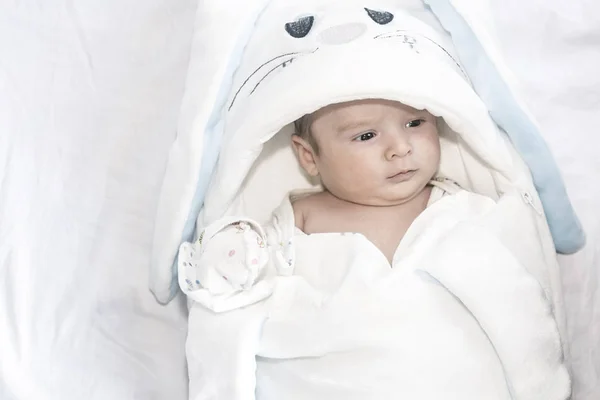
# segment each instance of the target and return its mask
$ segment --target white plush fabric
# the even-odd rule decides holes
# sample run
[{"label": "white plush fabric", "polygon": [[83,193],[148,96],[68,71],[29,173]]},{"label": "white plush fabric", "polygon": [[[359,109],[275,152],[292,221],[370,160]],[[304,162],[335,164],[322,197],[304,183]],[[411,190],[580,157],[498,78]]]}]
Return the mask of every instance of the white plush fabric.
[{"label": "white plush fabric", "polygon": [[[287,196],[264,229],[252,222],[239,222],[239,218],[227,217],[210,225],[196,244],[182,247],[183,256],[178,269],[186,281],[182,288],[192,301],[187,349],[190,372],[190,398],[267,399],[361,399],[368,398],[389,399],[403,397],[426,399],[567,399],[570,394],[570,380],[563,359],[560,338],[549,300],[540,284],[524,269],[520,255],[504,244],[508,233],[515,234],[514,218],[527,225],[528,215],[519,192],[508,193],[497,203],[485,197],[454,189],[455,193],[444,197],[432,193],[436,200],[415,221],[399,245],[391,265],[380,251],[363,236],[355,233],[328,233],[307,235],[296,231],[291,203]],[[217,277],[192,282],[207,271],[222,275],[221,281]],[[268,264],[255,254],[264,250],[267,242]],[[538,246],[536,236],[525,236],[528,246]],[[236,284],[236,275],[247,285]]]},{"label": "white plush fabric", "polygon": [[[499,251],[498,262],[507,266],[497,277],[517,268],[540,287],[527,284],[522,288],[524,297],[539,296],[540,315],[545,315],[551,323],[545,322],[526,311],[521,320],[532,320],[531,332],[551,332],[556,322],[562,337],[566,338],[563,303],[555,252],[541,206],[526,166],[491,119],[485,106],[470,87],[468,79],[453,61],[451,47],[440,33],[400,10],[394,10],[395,20],[412,28],[407,34],[380,40],[370,33],[312,51],[307,51],[288,61],[289,66],[266,70],[263,80],[255,73],[264,62],[265,50],[263,44],[278,27],[274,24],[280,14],[291,12],[286,5],[266,9],[247,49],[228,98],[229,110],[224,116],[225,135],[215,174],[212,178],[197,224],[199,233],[224,216],[244,216],[262,223],[292,184],[310,185],[300,172],[289,146],[285,144],[285,126],[298,117],[331,103],[363,98],[387,98],[428,110],[444,120],[440,125],[442,141],[442,160],[440,175],[456,181],[463,187],[497,201],[498,207],[481,221],[483,249],[489,245],[492,253]],[[200,304],[193,304],[190,315],[190,333],[187,347],[192,396],[202,396],[225,388],[225,397],[244,398],[254,391],[254,369],[246,363],[252,359],[235,354],[242,354],[261,340],[261,319],[250,311],[230,317],[203,312]],[[556,382],[560,389],[550,390],[561,399],[569,394],[569,383],[561,366],[561,380],[553,376],[553,364],[563,362],[557,355],[562,353],[559,336],[554,336],[552,350],[540,352],[539,376],[528,382],[529,371],[519,370],[522,361],[519,357],[528,346],[509,341],[493,341],[496,351],[504,352],[503,366],[516,369],[506,372],[516,383],[510,388],[523,398],[545,398],[539,382]],[[216,337],[222,324],[236,331],[231,340],[240,341],[230,353],[238,379],[222,386],[215,383],[203,372],[217,350],[213,339],[203,343],[201,338]],[[462,265],[472,274],[476,271],[470,267],[482,263],[496,265],[493,257],[481,261],[482,252],[472,251],[473,236],[457,234],[458,242],[451,241],[456,248],[463,242],[465,262],[450,263],[458,271]],[[480,308],[482,316],[476,320],[482,324],[498,324],[498,339],[512,324],[509,310],[504,313],[490,303]],[[464,294],[474,307],[485,302],[484,291]],[[410,37],[432,42],[447,44],[432,46],[415,46]],[[442,263],[423,259],[434,277]],[[536,338],[522,331],[513,335],[516,339]],[[453,282],[455,276],[442,274],[439,280]],[[462,252],[448,249],[447,260]],[[258,80],[247,89],[249,78]],[[488,234],[495,238],[491,243],[485,241]],[[198,288],[183,286],[184,290],[192,291]],[[502,289],[497,296],[508,296]],[[415,267],[427,271],[426,265]],[[315,84],[307,84],[306,76]]]}]

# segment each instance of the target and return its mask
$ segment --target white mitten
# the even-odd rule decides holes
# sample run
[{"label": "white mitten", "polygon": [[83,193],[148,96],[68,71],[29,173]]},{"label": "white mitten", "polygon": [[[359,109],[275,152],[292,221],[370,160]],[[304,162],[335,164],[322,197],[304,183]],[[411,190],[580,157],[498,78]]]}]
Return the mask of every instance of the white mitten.
[{"label": "white mitten", "polygon": [[223,312],[253,304],[270,296],[273,290],[273,283],[267,274],[266,267],[269,261],[269,254],[266,243],[265,233],[259,224],[251,220],[233,217],[225,217],[208,226],[201,234],[198,240],[193,243],[183,243],[180,247],[178,259],[179,285],[187,296],[214,312]]}]

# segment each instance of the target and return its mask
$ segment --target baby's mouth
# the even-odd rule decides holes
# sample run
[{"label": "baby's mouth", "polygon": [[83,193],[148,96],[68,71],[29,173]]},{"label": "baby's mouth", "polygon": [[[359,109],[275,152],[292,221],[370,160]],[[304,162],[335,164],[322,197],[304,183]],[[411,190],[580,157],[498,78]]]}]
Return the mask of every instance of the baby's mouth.
[{"label": "baby's mouth", "polygon": [[388,177],[387,179],[394,182],[403,182],[409,180],[414,175],[417,170],[415,169],[406,169],[408,170],[403,170],[393,175]]}]

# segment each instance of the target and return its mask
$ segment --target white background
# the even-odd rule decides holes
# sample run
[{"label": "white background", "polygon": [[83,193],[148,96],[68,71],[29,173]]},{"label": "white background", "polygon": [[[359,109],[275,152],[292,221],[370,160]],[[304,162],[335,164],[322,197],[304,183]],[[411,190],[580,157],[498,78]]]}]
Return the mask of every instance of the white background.
[{"label": "white background", "polygon": [[108,400],[179,400],[187,397],[184,345],[186,331],[184,310],[178,302],[166,308],[157,305],[148,289],[148,269],[156,204],[170,144],[175,137],[178,115],[185,85],[197,0],[154,0],[14,1],[0,0],[0,399],[68,400],[73,399]]},{"label": "white background", "polygon": [[[147,288],[148,270],[155,211],[170,144],[174,139],[186,79],[198,0],[98,0],[66,1],[0,0],[0,399],[103,399],[120,400],[185,399],[187,387],[184,354],[185,310],[180,300],[165,308],[156,304]],[[588,247],[575,256],[561,258],[575,372],[575,400],[600,399],[600,154],[600,4],[591,0],[563,1],[555,0],[493,0],[494,23],[504,52],[563,172],[571,197],[588,233]]]}]

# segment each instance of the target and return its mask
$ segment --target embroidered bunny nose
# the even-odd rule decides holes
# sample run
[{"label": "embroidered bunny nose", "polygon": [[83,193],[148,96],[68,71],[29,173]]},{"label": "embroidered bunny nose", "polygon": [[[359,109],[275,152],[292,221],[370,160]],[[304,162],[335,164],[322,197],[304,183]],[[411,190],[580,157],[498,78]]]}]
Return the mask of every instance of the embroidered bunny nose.
[{"label": "embroidered bunny nose", "polygon": [[358,38],[363,35],[367,28],[366,24],[360,23],[348,23],[344,24],[331,27],[321,32],[318,37],[318,40],[325,45],[337,45],[350,42]]}]

